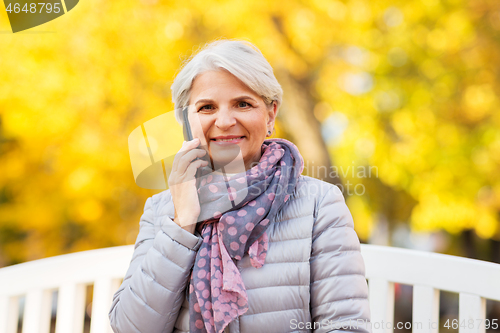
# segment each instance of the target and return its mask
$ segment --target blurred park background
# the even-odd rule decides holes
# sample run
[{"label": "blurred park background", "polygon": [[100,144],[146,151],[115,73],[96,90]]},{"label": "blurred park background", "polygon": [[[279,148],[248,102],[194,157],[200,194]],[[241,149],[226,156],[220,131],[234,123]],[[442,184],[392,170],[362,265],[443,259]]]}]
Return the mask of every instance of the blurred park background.
[{"label": "blurred park background", "polygon": [[134,243],[146,199],[158,191],[142,189],[134,183],[128,151],[128,134],[141,123],[173,109],[169,87],[183,61],[205,44],[219,38],[239,38],[256,44],[271,64],[284,90],[284,103],[280,108],[275,137],[283,137],[297,144],[306,161],[305,174],[338,184],[343,190],[361,242],[411,248],[485,260],[500,263],[500,0],[393,0],[227,1],[83,0],[67,14],[41,26],[12,35],[4,7],[0,7],[0,267],[65,253]]}]

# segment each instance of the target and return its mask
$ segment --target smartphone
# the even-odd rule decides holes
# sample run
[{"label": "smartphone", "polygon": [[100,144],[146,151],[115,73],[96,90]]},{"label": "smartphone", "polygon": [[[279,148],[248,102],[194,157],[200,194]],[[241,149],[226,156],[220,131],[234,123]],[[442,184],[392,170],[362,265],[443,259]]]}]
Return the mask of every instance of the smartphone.
[{"label": "smartphone", "polygon": [[[188,117],[188,108],[187,106],[183,109],[182,113],[183,121],[183,131],[184,139],[185,141],[189,141],[193,140],[193,137],[191,128]],[[201,176],[201,172],[202,172],[201,168],[198,168],[195,176],[197,180],[196,184],[198,184],[195,186],[199,187],[199,180]],[[226,175],[225,171],[223,167],[221,167],[221,170],[224,176],[224,179],[226,183],[226,186],[229,190],[229,183],[226,179]],[[205,160],[209,162],[209,165],[211,165],[211,161],[210,161],[208,152],[207,150],[207,154],[203,157],[201,159]],[[230,199],[232,207],[232,208],[236,207],[237,203],[235,203],[233,199]],[[196,158],[196,160],[200,159],[200,158]],[[212,165],[212,170],[213,168],[213,163]]]},{"label": "smartphone", "polygon": [[[193,140],[193,137],[191,128],[188,117],[188,107],[186,106],[183,110],[182,112],[183,116],[183,131],[184,139],[185,141],[189,141]],[[198,168],[195,176],[197,180],[201,177],[201,172],[200,168]],[[198,148],[201,148],[201,142]],[[200,159],[197,157],[194,161]],[[201,159],[205,160],[207,159],[205,158],[201,158]],[[204,155],[207,156],[208,154]]]},{"label": "smartphone", "polygon": [[189,123],[188,114],[188,107],[186,106],[183,110],[182,115],[183,113],[183,129],[184,139],[185,141],[189,141],[193,140],[193,138],[191,128]]}]

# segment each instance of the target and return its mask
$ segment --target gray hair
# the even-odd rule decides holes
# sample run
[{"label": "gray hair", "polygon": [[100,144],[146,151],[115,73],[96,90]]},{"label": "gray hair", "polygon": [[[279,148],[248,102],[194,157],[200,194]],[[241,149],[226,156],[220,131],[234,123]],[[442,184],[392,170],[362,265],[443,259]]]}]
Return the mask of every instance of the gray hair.
[{"label": "gray hair", "polygon": [[171,86],[172,96],[172,100],[175,106],[175,116],[178,122],[182,125],[182,109],[187,106],[190,98],[192,83],[197,76],[207,71],[224,69],[228,71],[240,80],[261,97],[268,106],[271,106],[274,100],[279,108],[282,102],[283,90],[275,77],[271,66],[257,47],[248,41],[232,39],[219,39],[205,45],[200,52],[193,55],[183,63],[179,72],[175,78]]}]

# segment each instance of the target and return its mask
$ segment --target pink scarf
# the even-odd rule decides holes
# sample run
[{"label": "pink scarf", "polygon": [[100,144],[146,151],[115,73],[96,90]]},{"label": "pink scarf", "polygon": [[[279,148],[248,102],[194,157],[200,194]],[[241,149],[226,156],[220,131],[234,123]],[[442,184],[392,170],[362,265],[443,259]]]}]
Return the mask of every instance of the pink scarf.
[{"label": "pink scarf", "polygon": [[[235,260],[241,260],[245,253],[249,254],[251,265],[258,269],[264,265],[268,247],[268,237],[266,231],[278,212],[290,197],[304,168],[303,158],[294,144],[284,139],[271,139],[263,141],[262,156],[258,164],[245,172],[227,178],[211,175],[203,176],[198,191],[200,199],[201,212],[198,227],[201,232],[203,240],[196,257],[190,280],[189,293],[190,333],[221,333],[230,322],[248,310],[248,296]],[[227,200],[231,200],[233,204],[231,209],[227,209]],[[234,205],[234,200],[244,198]]]}]

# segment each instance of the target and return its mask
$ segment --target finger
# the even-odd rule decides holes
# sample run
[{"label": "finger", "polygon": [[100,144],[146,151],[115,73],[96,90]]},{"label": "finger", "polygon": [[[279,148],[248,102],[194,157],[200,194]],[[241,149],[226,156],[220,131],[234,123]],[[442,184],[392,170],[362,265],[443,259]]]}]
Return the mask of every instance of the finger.
[{"label": "finger", "polygon": [[208,165],[208,162],[204,160],[196,160],[189,165],[186,171],[186,175],[190,180],[194,178],[196,174],[198,168]]},{"label": "finger", "polygon": [[175,170],[179,169],[179,162],[183,156],[191,150],[199,145],[199,139],[197,138],[192,139],[194,140],[188,141],[184,141],[182,146],[180,150],[176,154],[172,163],[172,169],[175,173]]},{"label": "finger", "polygon": [[193,149],[180,158],[179,163],[178,161],[177,171],[180,175],[185,173],[188,167],[193,161],[206,155],[206,151],[202,149]]},{"label": "finger", "polygon": [[203,167],[207,165],[208,165],[208,161],[204,160],[195,160],[189,165],[183,174],[174,175],[174,176],[171,174],[168,181],[169,182],[169,186],[171,186],[192,181],[195,179],[196,172],[199,167]]},{"label": "finger", "polygon": [[187,152],[184,148],[186,144],[186,141],[184,141],[180,150],[175,154],[174,159],[172,163],[172,173],[173,171],[174,173],[178,166],[178,163],[181,157]]},{"label": "finger", "polygon": [[[196,161],[196,158],[202,157],[208,153],[203,149],[193,149],[182,156],[177,164],[177,169],[172,168],[171,172],[168,179],[169,186],[175,184],[182,183],[194,179],[193,175],[187,172],[189,165],[194,161]],[[208,161],[205,159],[201,159],[197,161],[205,161],[204,166],[208,165]]]}]

